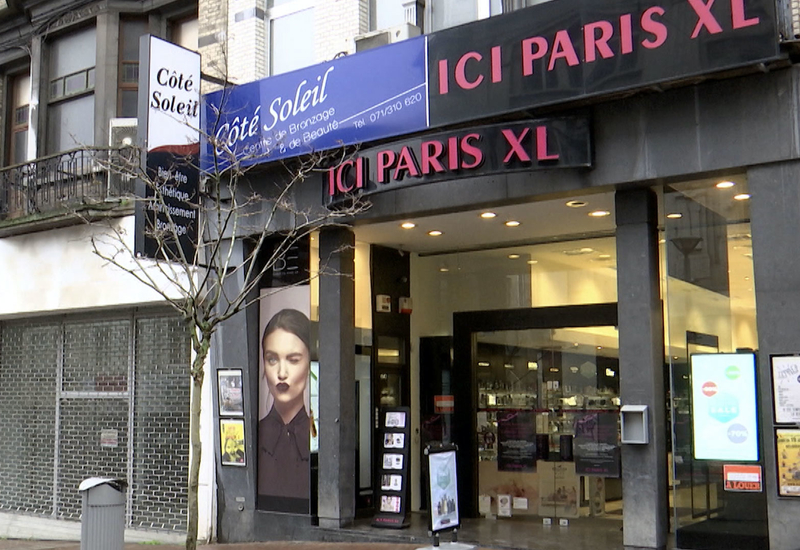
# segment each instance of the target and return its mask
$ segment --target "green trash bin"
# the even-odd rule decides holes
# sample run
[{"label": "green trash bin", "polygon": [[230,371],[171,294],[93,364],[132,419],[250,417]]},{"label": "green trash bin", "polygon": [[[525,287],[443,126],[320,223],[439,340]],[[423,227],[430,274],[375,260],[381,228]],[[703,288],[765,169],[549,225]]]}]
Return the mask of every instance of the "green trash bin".
[{"label": "green trash bin", "polygon": [[127,482],[123,479],[99,477],[85,479],[79,486],[79,490],[82,494],[81,543],[81,550],[124,550],[124,538]]}]

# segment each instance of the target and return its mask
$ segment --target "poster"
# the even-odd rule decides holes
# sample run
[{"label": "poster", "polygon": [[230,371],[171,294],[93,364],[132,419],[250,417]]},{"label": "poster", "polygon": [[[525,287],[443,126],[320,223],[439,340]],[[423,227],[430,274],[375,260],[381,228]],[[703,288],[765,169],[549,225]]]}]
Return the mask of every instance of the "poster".
[{"label": "poster", "polygon": [[620,452],[618,423],[619,413],[615,411],[602,412],[598,411],[576,415],[573,426],[575,436],[573,442],[576,471],[578,475],[589,476],[598,476],[616,478],[620,477]]},{"label": "poster", "polygon": [[787,429],[776,429],[776,447],[778,482],[779,496],[792,497],[800,497],[800,429]]},{"label": "poster", "polygon": [[390,432],[385,434],[384,439],[384,448],[391,448],[402,449],[404,446],[404,441],[405,433],[398,433]]},{"label": "poster", "polygon": [[531,411],[498,411],[497,416],[498,471],[529,472],[535,471],[536,450],[535,441],[535,413]]},{"label": "poster", "polygon": [[385,420],[385,427],[390,428],[404,428],[406,421],[406,416],[404,412],[387,412]]},{"label": "poster", "polygon": [[242,384],[242,373],[241,369],[233,369],[229,370],[221,370],[217,371],[218,379],[219,405],[219,415],[225,415],[242,416],[244,412]]},{"label": "poster", "polygon": [[395,496],[381,495],[380,512],[400,513],[401,509],[401,500],[399,496]]},{"label": "poster", "polygon": [[383,469],[392,470],[402,470],[403,466],[403,455],[401,454],[388,453],[383,455]]},{"label": "poster", "polygon": [[776,423],[800,423],[800,356],[770,356],[772,372],[774,414]]},{"label": "poster", "polygon": [[304,284],[292,285],[308,277],[308,241],[303,241],[290,248],[263,279],[275,288],[262,288],[260,306],[260,336],[258,453],[257,488],[259,509],[290,513],[309,513],[311,484],[310,454],[317,427],[314,410],[311,406],[311,385],[314,380],[312,365],[316,350],[309,319],[310,305],[310,288]]},{"label": "poster", "polygon": [[240,419],[220,419],[221,464],[225,465],[246,466],[244,420]]},{"label": "poster", "polygon": [[691,359],[692,405],[694,458],[698,460],[718,460],[740,462],[756,462],[759,457],[756,391],[755,357],[753,353],[692,354]]},{"label": "poster", "polygon": [[458,495],[456,473],[456,450],[449,450],[441,452],[433,452],[428,454],[429,470],[431,528],[432,532],[459,527]]},{"label": "poster", "polygon": [[537,465],[537,471],[539,479],[539,515],[543,516],[573,518],[578,517],[578,502],[579,478],[575,470],[575,464],[571,462],[551,462],[539,461]]},{"label": "poster", "polygon": [[396,491],[402,491],[402,476],[395,474],[385,474],[381,476],[381,490]]}]

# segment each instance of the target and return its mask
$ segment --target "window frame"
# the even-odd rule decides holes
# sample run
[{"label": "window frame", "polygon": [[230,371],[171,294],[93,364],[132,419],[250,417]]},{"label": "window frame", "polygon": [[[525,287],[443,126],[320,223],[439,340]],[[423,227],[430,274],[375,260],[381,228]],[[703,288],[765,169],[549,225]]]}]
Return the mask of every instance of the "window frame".
[{"label": "window frame", "polygon": [[[287,3],[276,6],[270,6],[272,0],[268,0],[265,15],[265,42],[268,50],[267,61],[267,74],[271,76],[275,75],[274,70],[274,56],[273,33],[272,26],[274,21],[308,10],[315,9],[314,0],[291,0]],[[312,40],[314,39],[312,34]]]},{"label": "window frame", "polygon": [[[17,152],[15,145],[17,134],[25,131],[26,135],[30,128],[30,86],[28,92],[27,103],[20,105],[15,105],[18,101],[16,93],[16,89],[18,81],[27,77],[30,81],[31,77],[30,66],[23,70],[8,74],[6,81],[9,92],[8,97],[8,106],[6,110],[7,122],[6,126],[7,138],[7,145],[4,152],[6,156],[5,166],[20,164],[14,160]],[[18,122],[18,114],[23,108],[25,113],[24,118],[21,122]],[[27,138],[23,155],[24,158],[23,163],[27,160]]]},{"label": "window frame", "polygon": [[[120,16],[118,29],[119,33],[117,56],[117,91],[116,112],[118,117],[126,116],[123,112],[123,96],[125,92],[138,92],[139,80],[138,76],[139,68],[139,61],[138,57],[139,45],[136,45],[137,55],[137,60],[127,60],[123,58],[123,52],[125,48],[123,26],[127,23],[143,23],[144,27],[144,33],[148,33],[149,25],[148,17],[140,15],[127,14]],[[125,80],[125,67],[134,67],[136,77],[131,80]],[[135,117],[136,113],[131,116]],[[137,36],[137,43],[139,39]]]}]

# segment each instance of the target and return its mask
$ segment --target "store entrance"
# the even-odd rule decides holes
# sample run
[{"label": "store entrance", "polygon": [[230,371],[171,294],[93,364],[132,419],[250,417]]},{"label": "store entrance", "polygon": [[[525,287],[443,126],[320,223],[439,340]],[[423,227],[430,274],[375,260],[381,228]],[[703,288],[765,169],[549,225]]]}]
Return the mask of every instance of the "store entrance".
[{"label": "store entrance", "polygon": [[458,422],[453,423],[453,437],[459,447],[461,507],[465,515],[507,518],[548,518],[554,522],[588,516],[622,519],[622,502],[619,436],[619,371],[616,303],[454,313],[453,391]]}]

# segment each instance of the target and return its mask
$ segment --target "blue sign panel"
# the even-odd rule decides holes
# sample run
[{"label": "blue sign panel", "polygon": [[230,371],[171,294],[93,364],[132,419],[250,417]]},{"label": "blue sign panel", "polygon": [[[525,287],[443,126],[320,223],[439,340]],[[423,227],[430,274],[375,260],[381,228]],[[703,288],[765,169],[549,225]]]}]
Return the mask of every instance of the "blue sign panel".
[{"label": "blue sign panel", "polygon": [[387,137],[415,132],[427,128],[427,81],[424,37],[418,37],[392,46],[373,50],[206,95],[203,127],[215,138],[212,143],[204,142],[201,169],[211,170],[216,159],[217,169],[223,169],[235,160],[246,166]]}]

